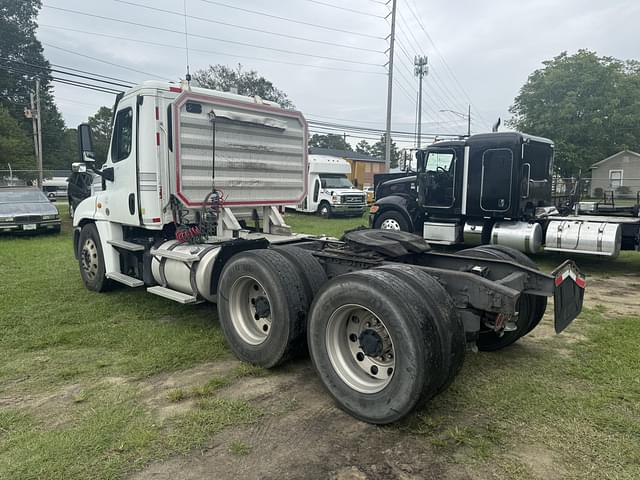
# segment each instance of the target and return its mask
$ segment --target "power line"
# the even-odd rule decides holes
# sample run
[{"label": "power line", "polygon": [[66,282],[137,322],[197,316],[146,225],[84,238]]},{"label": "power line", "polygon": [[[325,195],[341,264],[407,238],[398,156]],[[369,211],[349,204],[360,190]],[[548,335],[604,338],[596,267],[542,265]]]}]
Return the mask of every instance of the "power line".
[{"label": "power line", "polygon": [[[313,54],[278,48],[252,44],[248,43],[195,34],[188,34],[190,37],[210,40],[261,49],[302,56],[347,63],[352,64],[375,66],[381,66],[375,63],[358,61],[354,60]],[[43,7],[80,15],[95,18],[156,30],[184,35],[185,32],[136,22],[83,12],[75,10],[58,7],[54,7],[49,5],[44,5]]]},{"label": "power line", "polygon": [[[198,52],[209,55],[217,55],[228,56],[236,58],[244,58],[264,62],[298,66],[317,69],[378,75],[386,75],[382,70],[378,71],[371,71],[319,65],[310,64],[281,60],[270,59],[252,56],[233,54],[217,51],[189,47],[189,52]],[[184,46],[174,45],[131,38],[122,36],[82,30],[66,27],[44,24],[40,24],[39,27],[49,28],[103,37],[127,41],[152,46],[182,50],[186,50]]]},{"label": "power line", "polygon": [[154,11],[176,15],[209,23],[217,24],[250,31],[308,42],[333,46],[376,53],[384,53],[383,51],[367,48],[326,41],[307,38],[288,34],[281,32],[276,32],[220,21],[198,16],[190,15],[184,15],[183,13],[142,4],[137,3],[125,0],[113,0],[116,2],[134,6]]},{"label": "power line", "polygon": [[371,13],[345,7],[343,7],[318,0],[302,0],[308,2],[340,10],[358,14],[371,17],[384,19],[385,17],[380,15],[376,15]]},{"label": "power line", "polygon": [[91,56],[72,51],[46,42],[40,42],[45,46],[59,50],[64,52],[82,57],[96,61],[102,63],[141,74],[150,77],[160,78],[165,80],[174,81],[162,76],[146,72],[129,67],[123,66],[123,65],[96,58],[96,57]]},{"label": "power line", "polygon": [[469,95],[459,81],[457,77],[453,71],[449,66],[446,60],[429,34],[426,29],[419,17],[411,6],[407,0],[406,4],[410,12],[429,41],[433,45],[434,50],[441,59],[443,64],[453,80],[458,87],[471,105],[473,106],[477,114],[483,121],[487,122],[485,118],[481,114],[479,110],[473,103]]},{"label": "power line", "polygon": [[385,40],[385,38],[363,33],[331,27],[293,19],[276,15],[231,5],[212,0],[199,0],[205,3],[224,7],[253,14],[267,17],[289,22],[322,29],[344,33],[380,40]]}]

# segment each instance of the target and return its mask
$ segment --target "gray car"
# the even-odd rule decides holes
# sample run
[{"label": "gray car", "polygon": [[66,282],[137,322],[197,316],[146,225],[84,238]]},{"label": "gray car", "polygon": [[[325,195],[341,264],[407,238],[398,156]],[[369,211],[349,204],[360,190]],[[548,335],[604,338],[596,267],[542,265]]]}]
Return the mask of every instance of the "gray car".
[{"label": "gray car", "polygon": [[7,188],[0,188],[0,233],[34,233],[40,231],[48,231],[54,233],[60,232],[61,222],[57,209],[52,205],[43,192],[35,188],[23,187],[11,187]]}]

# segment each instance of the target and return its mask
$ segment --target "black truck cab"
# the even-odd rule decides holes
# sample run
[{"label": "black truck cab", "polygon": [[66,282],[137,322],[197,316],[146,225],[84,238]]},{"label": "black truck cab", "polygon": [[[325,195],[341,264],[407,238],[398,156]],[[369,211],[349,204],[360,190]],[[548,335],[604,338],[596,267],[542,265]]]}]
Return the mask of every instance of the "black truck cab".
[{"label": "black truck cab", "polygon": [[[474,135],[462,140],[451,140],[437,142],[416,153],[416,172],[408,172],[402,177],[388,179],[385,175],[377,176],[376,201],[372,208],[371,222],[375,228],[384,228],[382,224],[387,220],[386,228],[398,226],[402,230],[421,233],[424,222],[443,222],[461,227],[468,220],[484,223],[497,219],[528,221],[535,217],[536,208],[551,204],[551,173],[553,166],[554,145],[550,140],[515,132],[501,132]],[[452,233],[450,244],[458,234]]]}]

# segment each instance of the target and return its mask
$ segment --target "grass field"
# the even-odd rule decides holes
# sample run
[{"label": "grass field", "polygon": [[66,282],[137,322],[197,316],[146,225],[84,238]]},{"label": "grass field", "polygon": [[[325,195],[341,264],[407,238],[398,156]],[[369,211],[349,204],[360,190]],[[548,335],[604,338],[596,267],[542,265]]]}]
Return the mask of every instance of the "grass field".
[{"label": "grass field", "polygon": [[[218,393],[244,377],[269,375],[260,369],[239,366],[214,374],[190,390],[172,389],[166,401],[193,406],[168,417],[160,415],[149,401],[156,379],[200,365],[223,365],[232,358],[223,341],[213,305],[182,306],[145,293],[143,289],[117,289],[104,295],[85,291],[71,249],[70,225],[67,220],[60,235],[0,239],[0,479],[85,478],[106,479],[121,478],[155,460],[193,451],[221,430],[261,421],[262,412],[249,402],[222,398]],[[462,373],[453,386],[410,419],[387,429],[422,439],[426,450],[435,451],[453,465],[469,465],[474,478],[546,478],[538,469],[550,456],[561,459],[560,478],[640,478],[640,313],[611,315],[607,303],[590,306],[562,337],[540,334],[498,354],[470,355]],[[614,261],[576,259],[590,275],[625,279],[640,299],[640,254],[630,253]],[[325,220],[314,216],[289,214],[286,221],[296,230],[339,237],[344,230],[366,224],[366,218]],[[228,448],[238,456],[251,457],[248,447],[235,441]],[[537,257],[548,270],[564,257]],[[546,319],[543,333],[551,330]]]}]

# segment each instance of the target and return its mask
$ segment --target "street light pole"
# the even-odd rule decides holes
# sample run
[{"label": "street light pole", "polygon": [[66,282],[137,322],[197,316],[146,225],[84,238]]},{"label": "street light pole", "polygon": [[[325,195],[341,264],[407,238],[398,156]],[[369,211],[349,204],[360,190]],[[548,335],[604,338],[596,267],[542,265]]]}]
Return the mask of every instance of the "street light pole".
[{"label": "street light pole", "polygon": [[470,136],[471,132],[471,106],[469,103],[468,108],[468,113],[466,114],[458,112],[453,110],[447,109],[442,109],[438,111],[440,112],[448,112],[456,115],[462,118],[467,120],[467,136]]}]

